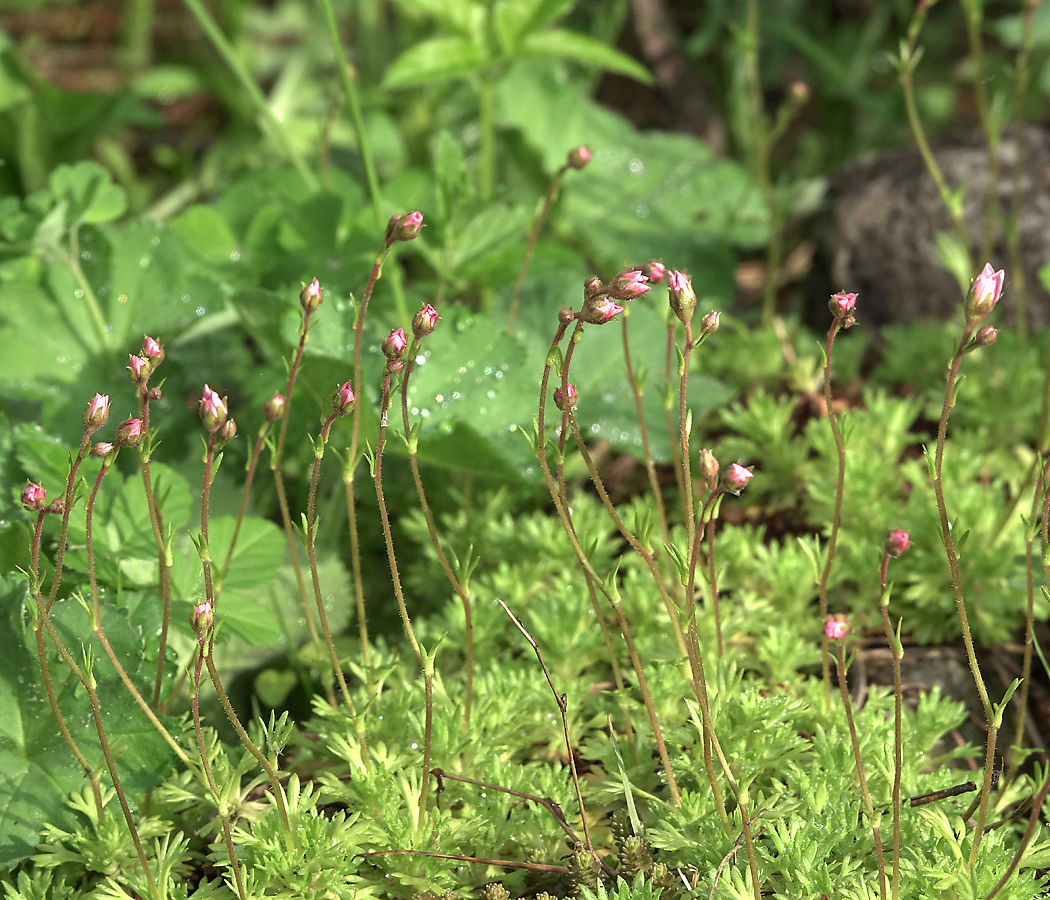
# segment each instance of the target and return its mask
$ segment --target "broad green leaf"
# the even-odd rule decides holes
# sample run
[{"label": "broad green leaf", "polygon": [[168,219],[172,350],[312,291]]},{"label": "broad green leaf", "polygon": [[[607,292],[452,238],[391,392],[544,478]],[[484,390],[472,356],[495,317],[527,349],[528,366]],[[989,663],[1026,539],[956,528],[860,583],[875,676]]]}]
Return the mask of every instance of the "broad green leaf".
[{"label": "broad green leaf", "polygon": [[226,221],[213,206],[198,205],[190,208],[171,221],[170,226],[183,240],[188,248],[204,260],[215,263],[228,263],[237,250],[237,242]]},{"label": "broad green leaf", "polygon": [[123,214],[127,206],[127,199],[124,190],[113,183],[108,172],[98,164],[91,161],[84,161],[71,165],[60,165],[51,173],[50,186],[56,199],[68,203],[66,214],[70,223],[97,223],[111,221]]},{"label": "broad green leaf", "polygon": [[652,84],[652,76],[647,69],[635,60],[603,42],[589,36],[562,29],[553,29],[526,35],[515,54],[521,58],[566,58],[585,65],[600,67],[605,70],[628,76],[645,84]]},{"label": "broad green leaf", "polygon": [[451,77],[460,77],[478,72],[488,63],[478,45],[467,39],[458,37],[439,37],[424,41],[408,49],[395,59],[384,75],[383,86],[387,88],[404,87]]},{"label": "broad green leaf", "polygon": [[[281,530],[271,521],[257,517],[247,517],[242,525],[227,574],[222,584],[224,590],[247,592],[274,579],[283,563],[286,550],[285,538]],[[233,516],[220,516],[209,519],[209,543],[214,566],[217,573],[225,565],[236,522]]]},{"label": "broad green leaf", "polygon": [[474,0],[398,0],[399,5],[423,14],[433,16],[445,31],[466,37],[476,37],[481,34],[484,18],[484,6]]},{"label": "broad green leaf", "polygon": [[509,55],[514,55],[514,50],[526,36],[552,23],[570,11],[575,4],[575,0],[506,0],[495,5],[492,16],[493,26],[503,51]]}]

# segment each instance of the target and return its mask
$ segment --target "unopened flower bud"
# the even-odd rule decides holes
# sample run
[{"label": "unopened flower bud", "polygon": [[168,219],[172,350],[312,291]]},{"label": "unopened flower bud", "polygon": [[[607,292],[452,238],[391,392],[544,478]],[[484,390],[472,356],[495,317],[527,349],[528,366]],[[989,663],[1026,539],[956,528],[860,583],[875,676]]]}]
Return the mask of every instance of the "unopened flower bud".
[{"label": "unopened flower bud", "polygon": [[666,273],[666,268],[662,261],[656,260],[650,260],[642,266],[641,271],[648,279],[651,284],[657,284],[662,282]]},{"label": "unopened flower bud", "polygon": [[153,337],[145,336],[144,343],[140,355],[148,359],[155,368],[161,364],[165,357],[165,352],[162,346]]},{"label": "unopened flower bud", "polygon": [[997,329],[991,326],[982,326],[978,331],[974,339],[975,345],[979,347],[989,346],[995,343],[997,339],[998,333]]},{"label": "unopened flower bud", "polygon": [[844,638],[849,634],[850,628],[848,620],[842,616],[829,616],[825,623],[824,630],[827,637],[832,640],[840,640]]},{"label": "unopened flower bud", "polygon": [[575,318],[575,314],[571,308],[565,307],[559,309],[558,320],[560,324],[565,325],[571,324]]},{"label": "unopened flower bud", "polygon": [[46,502],[46,493],[43,487],[39,484],[27,482],[26,486],[21,493],[21,502],[24,508],[28,511],[37,511],[43,509]]},{"label": "unopened flower bud", "polygon": [[147,393],[147,398],[151,401],[156,401],[160,400],[162,396],[162,392],[161,388],[157,387],[152,387]]},{"label": "unopened flower bud", "polygon": [[403,328],[398,328],[392,332],[383,342],[381,346],[383,354],[389,359],[402,359],[407,349],[408,342]]},{"label": "unopened flower bud", "polygon": [[191,618],[191,625],[200,637],[214,626],[214,611],[211,601],[205,601],[195,606]]},{"label": "unopened flower bud", "polygon": [[571,151],[568,156],[567,163],[569,167],[579,170],[584,168],[592,159],[592,155],[589,149],[585,146],[580,146]]},{"label": "unopened flower bud", "polygon": [[93,445],[90,452],[92,456],[104,459],[112,454],[115,450],[115,445],[112,443],[99,441]]},{"label": "unopened flower bud", "polygon": [[699,468],[702,475],[705,479],[712,480],[717,478],[719,473],[720,467],[718,462],[713,453],[710,449],[704,448],[700,450],[699,461]]},{"label": "unopened flower bud", "polygon": [[109,396],[96,393],[93,398],[88,404],[82,417],[82,422],[85,432],[90,434],[99,430],[107,421],[109,409]]},{"label": "unopened flower bud", "polygon": [[272,396],[264,405],[264,416],[268,422],[272,422],[281,418],[283,414],[285,402],[283,395],[278,393]]},{"label": "unopened flower bud", "polygon": [[705,336],[717,331],[720,325],[720,312],[712,310],[702,318],[701,322],[700,335]]},{"label": "unopened flower bud", "polygon": [[725,491],[731,493],[738,495],[746,486],[753,476],[753,472],[738,463],[733,463],[727,469],[722,472],[722,486]]},{"label": "unopened flower bud", "polygon": [[141,387],[145,386],[152,372],[153,367],[150,361],[144,357],[138,356],[131,354],[129,357],[129,364],[127,368],[131,381],[135,384]]},{"label": "unopened flower bud", "polygon": [[217,434],[218,441],[224,444],[232,440],[237,435],[237,427],[234,419],[232,417],[226,419],[218,429]]},{"label": "unopened flower bud", "polygon": [[323,294],[318,279],[314,278],[310,283],[304,286],[300,294],[300,302],[303,309],[308,312],[314,312],[319,308],[323,301]]},{"label": "unopened flower bud", "polygon": [[601,279],[596,276],[592,276],[584,282],[584,298],[585,302],[597,300],[600,297],[604,289]]},{"label": "unopened flower bud", "polygon": [[908,533],[902,530],[893,530],[887,537],[885,544],[885,552],[890,556],[894,558],[899,558],[908,550],[912,543]]},{"label": "unopened flower bud", "polygon": [[348,381],[340,386],[332,396],[332,406],[334,414],[342,416],[351,413],[355,399],[354,393]]},{"label": "unopened flower bud", "polygon": [[810,96],[810,88],[804,81],[796,81],[791,84],[789,91],[789,95],[793,103],[799,106],[807,102]]},{"label": "unopened flower bud", "polygon": [[639,270],[629,270],[620,273],[613,278],[608,287],[608,294],[611,299],[623,303],[642,295],[652,288],[647,284],[648,278]]},{"label": "unopened flower bud", "polygon": [[990,263],[986,263],[981,273],[974,279],[966,300],[966,322],[969,327],[974,326],[988,316],[998,302],[1002,293],[1005,275],[1004,270],[993,270]]},{"label": "unopened flower bud", "polygon": [[414,337],[418,340],[430,334],[435,330],[439,317],[437,310],[428,303],[423,306],[415,316],[412,322],[412,329]]},{"label": "unopened flower bud", "polygon": [[221,397],[206,384],[203,388],[199,410],[202,421],[209,432],[215,431],[226,421],[228,412],[225,400]]},{"label": "unopened flower bud", "polygon": [[624,311],[625,307],[618,305],[607,297],[602,296],[592,301],[586,301],[579,316],[580,320],[586,323],[600,325],[610,321]]},{"label": "unopened flower bud", "polygon": [[387,245],[400,241],[409,241],[415,238],[420,232],[423,225],[423,215],[418,210],[410,213],[392,217],[389,221],[386,236]]},{"label": "unopened flower bud", "polygon": [[564,392],[561,386],[554,389],[554,402],[558,409],[564,412],[574,408],[577,404],[578,396],[576,387],[572,384],[568,384]]},{"label": "unopened flower bud", "polygon": [[854,312],[856,307],[857,293],[838,292],[832,295],[829,301],[829,310],[835,318],[842,319],[851,316]]},{"label": "unopened flower bud", "polygon": [[683,324],[688,324],[692,319],[697,300],[690,278],[684,273],[676,270],[668,273],[669,302],[673,313]]},{"label": "unopened flower bud", "polygon": [[142,434],[142,420],[137,418],[133,418],[126,421],[117,427],[114,444],[118,447],[135,447],[141,442]]}]

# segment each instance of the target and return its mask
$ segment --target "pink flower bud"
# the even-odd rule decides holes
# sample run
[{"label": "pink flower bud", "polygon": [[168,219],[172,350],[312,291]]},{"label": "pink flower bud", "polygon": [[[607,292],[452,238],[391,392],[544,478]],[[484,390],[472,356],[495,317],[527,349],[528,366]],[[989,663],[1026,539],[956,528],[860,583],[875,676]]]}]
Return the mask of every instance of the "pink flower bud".
[{"label": "pink flower bud", "polygon": [[285,402],[283,395],[278,393],[272,396],[264,405],[264,416],[268,422],[272,422],[281,418],[283,414]]},{"label": "pink flower bud", "polygon": [[711,480],[717,478],[720,468],[719,464],[713,453],[710,449],[705,448],[700,450],[699,461],[699,469],[704,478]]},{"label": "pink flower bud", "polygon": [[208,431],[216,431],[225,421],[228,414],[226,402],[205,383],[202,393],[202,397],[199,408],[201,418]]},{"label": "pink flower bud", "polygon": [[753,476],[753,472],[738,463],[732,463],[722,474],[722,486],[725,491],[737,495],[744,489]]},{"label": "pink flower bud", "polygon": [[88,404],[82,417],[82,421],[85,432],[89,434],[99,430],[107,421],[109,409],[109,396],[96,393],[94,397]]},{"label": "pink flower bud", "polygon": [[982,271],[973,281],[966,303],[966,319],[967,325],[972,327],[985,318],[994,308],[1000,298],[1003,288],[1005,275],[1004,270],[993,270],[990,263],[986,263]]},{"label": "pink flower bud", "polygon": [[611,299],[621,302],[626,302],[644,294],[652,288],[647,284],[648,278],[639,270],[629,270],[616,275],[609,284],[608,292]]},{"label": "pink flower bud", "polygon": [[600,279],[596,276],[592,276],[584,282],[584,302],[597,300],[601,296],[603,289],[603,285]]},{"label": "pink flower bud", "polygon": [[152,373],[152,365],[150,361],[144,357],[133,355],[129,355],[129,365],[127,368],[132,382],[140,387],[144,387]]},{"label": "pink flower bud", "polygon": [[314,312],[319,308],[323,301],[323,294],[318,279],[314,278],[310,283],[304,286],[300,294],[300,302],[303,309],[308,312]]},{"label": "pink flower bud", "polygon": [[993,345],[997,339],[998,333],[997,329],[991,326],[982,326],[978,331],[974,338],[974,345],[977,347],[983,347]]},{"label": "pink flower bud", "polygon": [[195,631],[200,635],[206,632],[214,626],[214,611],[211,601],[205,601],[195,606],[191,618],[191,624]]},{"label": "pink flower bud", "polygon": [[407,348],[407,338],[403,328],[398,328],[387,337],[382,344],[382,350],[385,356],[389,359],[403,359]]},{"label": "pink flower bud", "polygon": [[410,213],[392,217],[389,221],[386,236],[387,245],[400,241],[409,241],[417,237],[423,226],[423,215],[418,210]]},{"label": "pink flower bud", "polygon": [[902,530],[895,530],[890,532],[885,543],[885,552],[890,556],[894,558],[899,558],[908,550],[912,543],[908,533]]},{"label": "pink flower bud", "polygon": [[720,312],[712,310],[702,318],[700,332],[701,336],[705,336],[718,330],[720,323]]},{"label": "pink flower bud", "polygon": [[142,436],[142,420],[137,418],[133,418],[126,421],[117,427],[114,444],[118,447],[135,447],[140,443]]},{"label": "pink flower bud", "polygon": [[642,266],[642,272],[648,277],[650,284],[657,284],[662,282],[666,273],[666,268],[662,261],[656,260],[651,260]]},{"label": "pink flower bud", "polygon": [[829,310],[835,318],[842,319],[852,316],[856,307],[857,293],[852,293],[840,292],[835,294],[830,298],[829,305]]},{"label": "pink flower bud", "polygon": [[673,313],[684,324],[691,322],[697,300],[689,276],[682,272],[675,270],[668,274],[669,303]]},{"label": "pink flower bud", "polygon": [[157,401],[161,399],[162,393],[161,389],[158,387],[152,387],[146,394],[147,398],[151,401]]},{"label": "pink flower bud", "polygon": [[333,412],[337,415],[346,415],[352,410],[355,399],[354,393],[348,381],[340,386],[332,396],[332,404]]},{"label": "pink flower bud", "polygon": [[599,325],[604,324],[624,312],[625,308],[615,303],[607,297],[600,297],[595,300],[585,302],[583,309],[580,314],[580,320],[586,323]]},{"label": "pink flower bud", "polygon": [[21,502],[24,508],[28,511],[37,511],[43,509],[46,502],[46,493],[44,489],[41,485],[27,482],[26,486],[21,493]]},{"label": "pink flower bud", "polygon": [[435,330],[439,317],[436,309],[429,304],[425,304],[415,316],[412,322],[412,329],[414,337],[418,340],[430,334]]},{"label": "pink flower bud", "polygon": [[115,445],[112,443],[99,441],[93,445],[90,452],[92,456],[104,459],[112,454],[115,449]]},{"label": "pink flower bud", "polygon": [[148,359],[155,369],[165,359],[165,352],[162,346],[153,337],[145,336],[144,343],[140,355]]},{"label": "pink flower bud", "polygon": [[825,623],[824,630],[827,637],[832,640],[840,640],[844,638],[849,634],[850,628],[849,624],[845,617],[839,616],[829,616]]},{"label": "pink flower bud", "polygon": [[554,391],[554,401],[557,408],[563,412],[573,408],[577,405],[578,397],[577,390],[573,384],[568,384],[565,391],[559,386]]},{"label": "pink flower bud", "polygon": [[585,146],[580,146],[571,151],[568,156],[567,164],[570,168],[579,170],[584,168],[592,159],[592,155],[589,149]]}]

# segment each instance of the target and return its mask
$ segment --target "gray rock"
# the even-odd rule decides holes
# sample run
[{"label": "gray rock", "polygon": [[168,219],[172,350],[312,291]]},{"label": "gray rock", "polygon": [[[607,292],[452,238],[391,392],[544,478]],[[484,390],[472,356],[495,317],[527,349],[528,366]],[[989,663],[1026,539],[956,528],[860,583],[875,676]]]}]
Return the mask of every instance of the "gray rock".
[{"label": "gray rock", "polygon": [[[916,147],[880,153],[854,162],[831,178],[823,214],[816,227],[817,256],[815,266],[830,278],[830,289],[858,292],[858,322],[869,327],[927,319],[947,319],[960,309],[963,297],[957,281],[940,262],[935,237],[939,231],[955,233],[949,216]],[[1040,327],[1050,324],[1050,296],[1035,275],[1039,268],[1050,261],[1050,131],[1029,125],[1021,131],[1024,162],[1020,185],[1023,200],[1019,228],[1030,325]],[[933,151],[950,189],[964,183],[963,205],[976,271],[987,261],[977,259],[984,226],[984,209],[989,180],[986,150],[978,132],[940,143]],[[1000,327],[1015,322],[1015,300],[1003,223],[1011,213],[1017,144],[1009,128],[1000,149],[1000,173],[992,265],[1007,270],[1007,284],[993,323]],[[819,304],[826,320],[825,295]]]}]

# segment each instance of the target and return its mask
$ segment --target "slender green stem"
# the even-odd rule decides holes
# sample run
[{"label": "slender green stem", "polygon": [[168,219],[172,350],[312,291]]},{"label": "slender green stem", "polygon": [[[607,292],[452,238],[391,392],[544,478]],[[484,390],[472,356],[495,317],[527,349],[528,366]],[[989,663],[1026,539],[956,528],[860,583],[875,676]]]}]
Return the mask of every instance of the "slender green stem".
[{"label": "slender green stem", "polygon": [[271,422],[267,419],[260,428],[248,462],[240,507],[227,553],[216,580],[215,589],[215,598],[216,602],[221,592],[222,586],[231,565],[241,529],[247,513],[247,509],[252,485],[266,437],[270,429]]},{"label": "slender green stem", "polygon": [[846,667],[843,643],[840,639],[837,643],[837,673],[839,689],[845,712],[850,734],[857,775],[861,791],[864,807],[871,821],[873,833],[879,877],[879,888],[880,900],[886,900],[886,880],[884,860],[879,821],[876,815],[868,787],[851,701],[846,679]]},{"label": "slender green stem", "polygon": [[268,124],[271,135],[280,145],[283,151],[300,176],[309,192],[314,193],[319,187],[317,178],[307,165],[293,143],[285,126],[258,86],[256,82],[201,0],[182,0],[214,48],[226,64],[251,101],[257,113]]},{"label": "slender green stem", "polygon": [[483,74],[478,81],[480,141],[479,150],[479,195],[482,202],[487,202],[492,198],[495,180],[495,125],[494,106],[495,84],[488,75]]},{"label": "slender green stem", "polygon": [[[834,509],[831,529],[828,540],[825,563],[818,584],[821,622],[826,621],[828,614],[827,586],[835,555],[838,532],[840,527],[844,490],[846,458],[846,451],[834,410],[831,389],[831,356],[835,336],[843,324],[843,320],[836,316],[829,330],[825,351],[824,394],[826,409],[836,448],[837,458],[837,471]],[[822,672],[826,706],[830,709],[830,672],[828,636],[822,632]]]},{"label": "slender green stem", "polygon": [[892,814],[893,848],[891,892],[892,900],[898,900],[899,895],[900,827],[900,814],[901,786],[903,763],[903,737],[902,730],[903,710],[901,662],[903,650],[892,628],[888,612],[888,606],[890,595],[887,579],[890,554],[884,550],[880,571],[880,604],[883,627],[892,658],[894,685],[894,775],[892,793]]},{"label": "slender green stem", "polygon": [[97,294],[80,265],[79,234],[78,226],[74,226],[69,233],[70,249],[68,258],[64,260],[68,266],[86,305],[96,330],[96,338],[101,348],[108,354],[112,349],[112,333],[106,323]]}]

